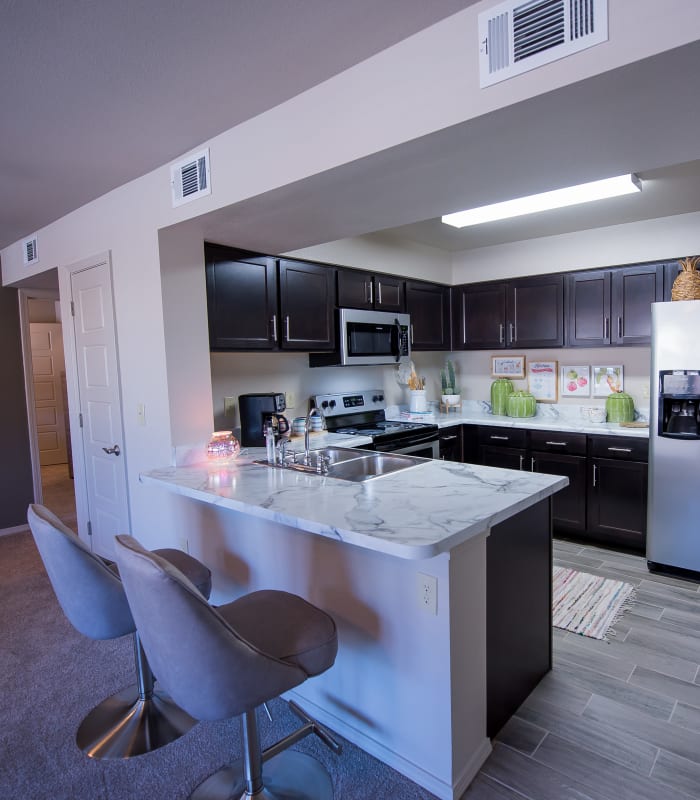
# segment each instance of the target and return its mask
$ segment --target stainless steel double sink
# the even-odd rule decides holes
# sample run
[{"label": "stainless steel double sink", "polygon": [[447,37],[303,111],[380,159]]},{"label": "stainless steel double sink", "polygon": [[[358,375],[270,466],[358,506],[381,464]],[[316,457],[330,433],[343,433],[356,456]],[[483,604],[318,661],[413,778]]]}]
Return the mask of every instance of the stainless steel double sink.
[{"label": "stainless steel double sink", "polygon": [[270,464],[265,460],[257,460],[253,463],[261,464],[272,468],[283,469],[341,479],[353,482],[362,482],[400,471],[429,462],[429,459],[399,453],[381,453],[356,449],[329,446],[310,451],[308,462],[298,463],[289,461],[284,464]]}]

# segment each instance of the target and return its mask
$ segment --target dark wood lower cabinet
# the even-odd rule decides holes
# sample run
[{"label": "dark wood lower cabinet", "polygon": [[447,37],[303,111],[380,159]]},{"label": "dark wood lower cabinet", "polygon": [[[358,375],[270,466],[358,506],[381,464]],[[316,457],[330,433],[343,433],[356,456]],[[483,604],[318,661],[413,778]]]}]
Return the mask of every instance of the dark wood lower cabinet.
[{"label": "dark wood lower cabinet", "polygon": [[552,559],[550,498],[532,506],[506,521],[493,527],[487,541],[487,736],[494,737],[551,667],[552,657]]},{"label": "dark wood lower cabinet", "polygon": [[585,456],[570,455],[536,451],[531,453],[530,464],[532,470],[537,472],[554,475],[561,475],[569,478],[569,485],[552,496],[552,507],[553,526],[555,531],[563,533],[578,533],[586,530],[586,464],[587,460]]},{"label": "dark wood lower cabinet", "polygon": [[526,456],[526,450],[504,446],[482,445],[480,449],[481,459],[481,463],[486,466],[498,467],[516,470],[520,470],[524,467]]},{"label": "dark wood lower cabinet", "polygon": [[600,458],[592,458],[588,497],[588,519],[587,534],[607,544],[614,544],[644,552],[646,544],[647,508],[647,464],[642,462]]}]

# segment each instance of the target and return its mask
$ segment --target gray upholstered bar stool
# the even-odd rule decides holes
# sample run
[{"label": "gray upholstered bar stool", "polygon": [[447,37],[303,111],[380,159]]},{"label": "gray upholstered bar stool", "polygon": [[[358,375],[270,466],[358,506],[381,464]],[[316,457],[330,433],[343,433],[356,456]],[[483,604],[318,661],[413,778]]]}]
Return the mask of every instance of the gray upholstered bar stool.
[{"label": "gray upholstered bar stool", "polygon": [[205,720],[216,720],[242,715],[243,761],[219,771],[198,786],[190,798],[197,800],[252,798],[259,800],[324,800],[333,796],[331,778],[319,762],[307,755],[286,748],[313,732],[337,753],[341,748],[329,733],[294,704],[289,705],[306,724],[262,752],[256,714],[258,706],[332,667],[337,653],[337,631],[332,617],[295,594],[270,590],[256,591],[217,608],[210,605],[179,570],[155,553],[144,550],[132,536],[116,536],[116,556],[129,602],[147,653],[157,675],[174,699],[194,717]]},{"label": "gray upholstered bar stool", "polygon": [[[89,756],[95,758],[126,758],[152,751],[176,739],[197,723],[159,687],[154,688],[154,678],[139,637],[116,565],[108,562],[90,551],[77,535],[44,506],[33,504],[28,507],[28,522],[54,591],[67,618],[78,631],[92,639],[112,639],[133,633],[137,682],[98,704],[82,721],[76,735],[77,745]],[[203,596],[208,597],[211,590],[211,571],[196,559],[178,550],[164,549],[157,552],[187,575]]]}]

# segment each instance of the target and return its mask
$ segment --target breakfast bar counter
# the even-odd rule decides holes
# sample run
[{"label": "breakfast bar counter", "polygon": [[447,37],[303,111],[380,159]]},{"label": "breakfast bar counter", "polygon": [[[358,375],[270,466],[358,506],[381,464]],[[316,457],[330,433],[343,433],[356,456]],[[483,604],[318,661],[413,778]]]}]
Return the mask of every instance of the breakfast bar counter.
[{"label": "breakfast bar counter", "polygon": [[[433,460],[360,483],[253,463],[264,451],[250,452],[226,464],[204,463],[155,469],[141,475],[144,490],[164,490],[181,495],[176,509],[189,533],[185,546],[213,570],[214,602],[223,602],[264,587],[297,593],[334,616],[339,631],[339,653],[333,668],[289,693],[299,704],[328,727],[444,800],[458,800],[491,752],[490,740],[551,666],[551,495],[567,484],[566,478]],[[330,443],[324,436],[314,446]]]}]

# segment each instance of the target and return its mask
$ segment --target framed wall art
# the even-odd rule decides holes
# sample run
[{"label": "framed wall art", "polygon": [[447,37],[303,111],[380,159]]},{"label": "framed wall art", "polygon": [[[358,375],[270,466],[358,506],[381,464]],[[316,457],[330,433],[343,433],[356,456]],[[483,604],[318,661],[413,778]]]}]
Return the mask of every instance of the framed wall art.
[{"label": "framed wall art", "polygon": [[615,366],[593,366],[593,397],[606,397],[611,394],[623,391],[624,386],[623,375],[623,365]]},{"label": "framed wall art", "polygon": [[527,368],[528,389],[538,402],[556,402],[558,397],[557,389],[558,379],[557,361],[528,361]]},{"label": "framed wall art", "polygon": [[560,369],[560,389],[562,397],[574,397],[572,396],[586,397],[590,396],[590,365],[562,365]]},{"label": "framed wall art", "polygon": [[491,357],[491,376],[495,378],[500,378],[504,377],[517,379],[521,378],[525,378],[525,367],[526,359],[525,355],[498,355]]}]

